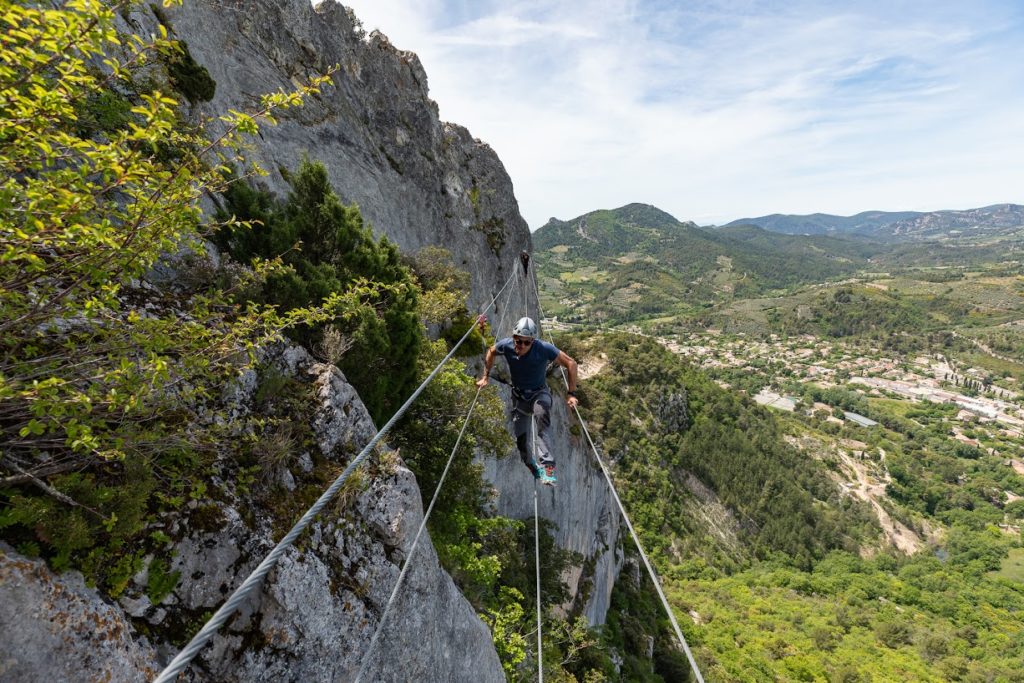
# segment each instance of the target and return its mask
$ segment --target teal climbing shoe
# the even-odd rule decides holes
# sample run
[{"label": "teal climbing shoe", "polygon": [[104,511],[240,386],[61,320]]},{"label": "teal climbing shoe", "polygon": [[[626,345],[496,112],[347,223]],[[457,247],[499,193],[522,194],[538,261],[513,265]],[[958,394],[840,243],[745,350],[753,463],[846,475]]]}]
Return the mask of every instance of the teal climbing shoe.
[{"label": "teal climbing shoe", "polygon": [[535,461],[532,460],[526,464],[530,470],[535,480],[540,480],[543,474],[543,470],[537,465]]}]

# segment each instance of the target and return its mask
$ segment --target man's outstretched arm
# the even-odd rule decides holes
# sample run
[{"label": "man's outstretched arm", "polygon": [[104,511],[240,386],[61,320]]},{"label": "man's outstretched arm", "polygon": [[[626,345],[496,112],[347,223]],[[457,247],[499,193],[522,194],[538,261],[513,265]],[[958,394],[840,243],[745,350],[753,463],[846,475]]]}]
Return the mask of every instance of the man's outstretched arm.
[{"label": "man's outstretched arm", "polygon": [[483,376],[475,384],[480,388],[486,387],[489,381],[489,374],[493,366],[494,360],[496,353],[496,347],[492,345],[488,349],[485,355]]},{"label": "man's outstretched arm", "polygon": [[568,392],[567,403],[570,408],[575,408],[578,403],[575,393],[577,386],[577,377],[578,367],[575,360],[563,351],[560,351],[555,362],[567,369],[568,375]]}]

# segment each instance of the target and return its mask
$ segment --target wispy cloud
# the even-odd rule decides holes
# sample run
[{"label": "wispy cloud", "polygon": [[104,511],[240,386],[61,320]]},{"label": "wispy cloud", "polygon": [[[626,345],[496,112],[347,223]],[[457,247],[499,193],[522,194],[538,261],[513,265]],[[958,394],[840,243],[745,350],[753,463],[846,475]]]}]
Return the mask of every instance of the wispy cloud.
[{"label": "wispy cloud", "polygon": [[440,45],[457,45],[488,49],[524,46],[550,39],[575,38],[598,38],[597,33],[592,33],[571,24],[556,24],[522,19],[511,14],[499,14],[481,18],[458,27],[454,30],[438,33],[435,38]]},{"label": "wispy cloud", "polygon": [[822,211],[852,213],[866,209],[945,208],[1024,200],[1019,181],[1024,138],[1024,11],[1015,1],[787,3],[782,11],[753,0],[708,0],[701,2],[486,0],[348,0],[369,28],[380,27],[398,46],[418,52],[429,74],[432,94],[445,118],[461,123],[496,149],[510,171],[524,217],[536,228],[552,215],[564,218],[633,201],[650,202],[684,219],[713,223],[761,213]]}]

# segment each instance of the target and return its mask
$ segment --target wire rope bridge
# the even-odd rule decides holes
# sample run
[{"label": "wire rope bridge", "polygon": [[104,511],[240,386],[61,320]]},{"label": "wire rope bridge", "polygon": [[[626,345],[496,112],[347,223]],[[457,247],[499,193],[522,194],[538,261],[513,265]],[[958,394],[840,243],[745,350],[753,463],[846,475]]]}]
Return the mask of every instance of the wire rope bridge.
[{"label": "wire rope bridge", "polygon": [[[352,474],[365,460],[474,331],[476,326],[472,325],[419,386],[290,530],[159,675],[153,683],[169,683],[175,680],[259,585],[286,551],[341,489]],[[483,389],[478,388],[464,419],[461,430],[419,526],[369,645],[363,655],[355,683],[362,683],[372,653],[377,645],[413,559],[419,543]],[[665,595],[658,577],[625,510],[610,474],[577,407],[574,411],[631,535],[697,681],[705,683],[700,670]],[[524,312],[527,307],[527,279],[531,280],[539,311],[540,299],[535,277],[527,278],[529,256],[525,251],[521,254],[522,270],[513,264],[512,273],[503,286],[479,312],[477,322],[483,327],[487,314],[504,294],[504,300],[499,319],[493,329],[497,331],[512,321],[506,320],[516,283],[522,286]],[[537,660],[538,682],[543,683],[542,626],[538,494],[535,486],[534,507],[535,562],[536,572]],[[568,386],[565,370],[561,369],[563,382]],[[536,442],[536,427],[533,431],[534,447]]]}]

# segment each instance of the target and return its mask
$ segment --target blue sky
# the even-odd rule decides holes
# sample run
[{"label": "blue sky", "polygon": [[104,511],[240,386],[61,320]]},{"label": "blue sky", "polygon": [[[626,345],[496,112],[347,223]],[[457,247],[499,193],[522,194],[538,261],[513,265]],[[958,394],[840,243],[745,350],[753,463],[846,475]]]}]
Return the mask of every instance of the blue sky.
[{"label": "blue sky", "polygon": [[616,0],[345,0],[369,30],[379,28],[399,48],[417,52],[428,73],[431,96],[438,102],[442,119],[462,124],[497,151],[512,178],[522,213],[534,230],[552,217],[568,219],[592,210],[642,201],[703,225],[771,213],[855,213],[865,210],[929,210],[969,208],[1004,202],[1024,203],[1024,3],[1019,0],[828,2],[733,0],[660,1]]}]

